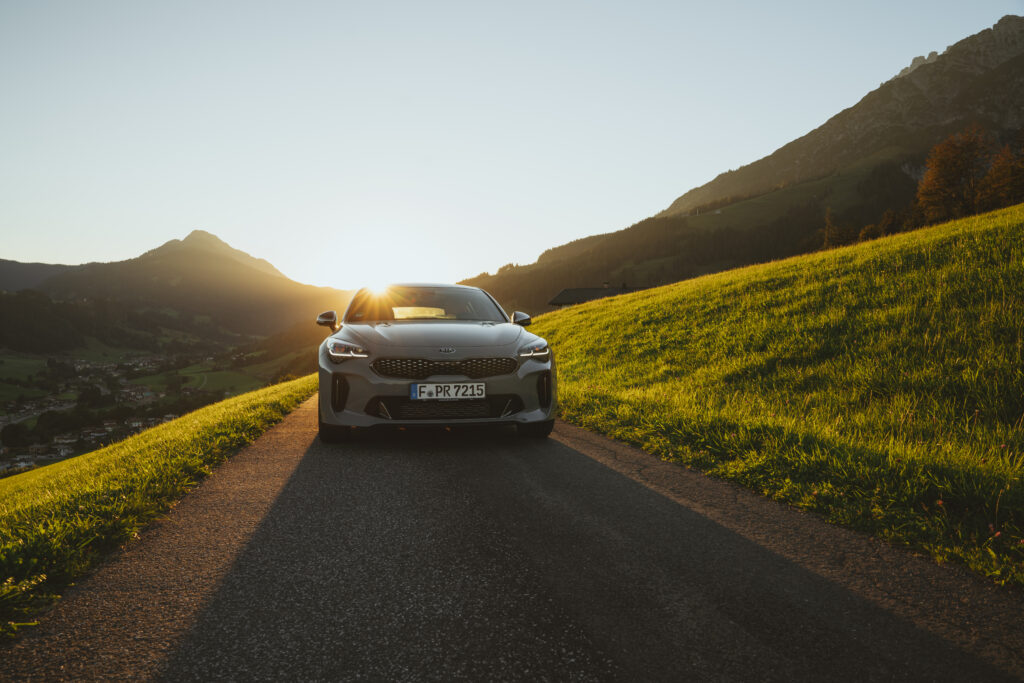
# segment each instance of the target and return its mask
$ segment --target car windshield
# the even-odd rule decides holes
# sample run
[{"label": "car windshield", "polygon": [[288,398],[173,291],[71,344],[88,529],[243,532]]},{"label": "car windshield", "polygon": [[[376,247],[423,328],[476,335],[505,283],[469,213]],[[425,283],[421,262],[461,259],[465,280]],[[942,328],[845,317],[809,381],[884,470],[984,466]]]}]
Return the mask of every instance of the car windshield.
[{"label": "car windshield", "polygon": [[360,291],[353,300],[346,314],[345,321],[359,323],[411,320],[448,320],[506,322],[507,318],[489,296],[479,289],[452,287],[392,287],[380,293],[364,290]]}]

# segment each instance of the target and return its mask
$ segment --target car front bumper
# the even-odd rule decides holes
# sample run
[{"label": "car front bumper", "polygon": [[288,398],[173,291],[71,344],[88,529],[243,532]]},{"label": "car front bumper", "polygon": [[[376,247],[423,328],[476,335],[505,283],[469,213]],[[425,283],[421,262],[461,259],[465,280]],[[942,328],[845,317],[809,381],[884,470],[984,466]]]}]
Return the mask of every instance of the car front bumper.
[{"label": "car front bumper", "polygon": [[[361,427],[388,425],[524,424],[548,421],[554,418],[557,410],[557,381],[553,356],[544,361],[531,358],[519,360],[517,369],[512,373],[476,379],[461,375],[437,375],[424,379],[386,377],[375,372],[370,365],[375,358],[345,360],[341,363],[333,363],[321,347],[319,369],[319,408],[321,421],[326,425]],[[413,401],[409,398],[411,385],[420,382],[484,382],[487,398],[482,401]]]}]

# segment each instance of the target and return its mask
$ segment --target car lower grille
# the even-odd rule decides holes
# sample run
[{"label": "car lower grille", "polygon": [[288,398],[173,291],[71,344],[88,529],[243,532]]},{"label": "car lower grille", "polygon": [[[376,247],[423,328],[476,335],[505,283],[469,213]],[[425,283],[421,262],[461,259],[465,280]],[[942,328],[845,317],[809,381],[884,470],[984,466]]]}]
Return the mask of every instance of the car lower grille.
[{"label": "car lower grille", "polygon": [[366,407],[366,413],[378,417],[397,420],[450,420],[500,418],[511,415],[523,409],[522,399],[515,395],[494,395],[485,399],[445,401],[415,400],[404,397],[375,397],[369,401]]},{"label": "car lower grille", "polygon": [[423,379],[438,375],[457,375],[477,379],[513,373],[519,367],[515,358],[477,358],[448,361],[408,358],[381,358],[370,364],[374,371],[383,376],[410,379]]}]

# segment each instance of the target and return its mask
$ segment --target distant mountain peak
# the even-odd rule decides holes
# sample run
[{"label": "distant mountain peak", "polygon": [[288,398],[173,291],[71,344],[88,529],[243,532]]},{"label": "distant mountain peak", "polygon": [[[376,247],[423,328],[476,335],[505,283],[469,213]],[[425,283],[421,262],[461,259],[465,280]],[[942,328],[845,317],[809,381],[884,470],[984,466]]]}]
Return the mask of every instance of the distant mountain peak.
[{"label": "distant mountain peak", "polygon": [[941,54],[933,50],[928,56],[918,56],[891,80],[909,75],[922,65],[934,63],[940,58],[951,54],[958,58],[961,66],[968,64],[976,70],[991,68],[1010,59],[1024,51],[1024,18],[1014,15],[1006,15],[990,28],[968,37],[946,48]]},{"label": "distant mountain peak", "polygon": [[181,242],[186,245],[202,247],[217,247],[232,248],[228,244],[212,233],[201,229],[195,229],[186,236]]},{"label": "distant mountain peak", "polygon": [[181,251],[192,251],[196,250],[223,256],[268,274],[288,279],[268,261],[254,257],[243,251],[236,249],[214,234],[203,229],[195,229],[182,240],[175,239],[169,241],[157,248],[143,254],[141,258],[162,256]]},{"label": "distant mountain peak", "polygon": [[937,51],[932,51],[927,57],[921,56],[916,57],[912,60],[911,64],[900,71],[895,78],[899,78],[908,75],[921,66],[932,63],[938,59],[939,55]]}]

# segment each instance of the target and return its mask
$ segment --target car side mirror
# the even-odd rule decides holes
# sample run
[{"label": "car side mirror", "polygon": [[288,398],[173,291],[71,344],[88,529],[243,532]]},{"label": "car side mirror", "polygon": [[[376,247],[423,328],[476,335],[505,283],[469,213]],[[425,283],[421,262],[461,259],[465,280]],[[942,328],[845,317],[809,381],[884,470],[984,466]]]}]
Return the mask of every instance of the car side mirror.
[{"label": "car side mirror", "polygon": [[332,331],[337,331],[338,327],[339,329],[336,311],[332,310],[320,314],[317,318],[316,324],[322,326],[330,327]]},{"label": "car side mirror", "polygon": [[513,312],[512,323],[525,327],[529,326],[531,322],[531,316],[525,313],[518,311]]}]

